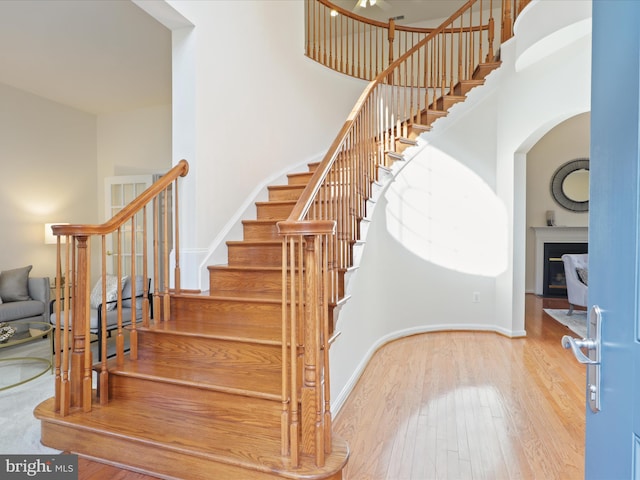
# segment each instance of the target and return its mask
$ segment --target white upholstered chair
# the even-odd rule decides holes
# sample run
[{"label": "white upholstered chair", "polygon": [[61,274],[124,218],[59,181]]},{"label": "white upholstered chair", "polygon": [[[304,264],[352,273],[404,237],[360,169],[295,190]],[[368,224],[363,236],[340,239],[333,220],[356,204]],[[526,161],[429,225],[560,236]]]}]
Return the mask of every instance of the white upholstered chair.
[{"label": "white upholstered chair", "polygon": [[566,283],[569,306],[568,315],[572,315],[575,306],[587,306],[588,290],[588,254],[563,254],[562,258],[564,265]]}]

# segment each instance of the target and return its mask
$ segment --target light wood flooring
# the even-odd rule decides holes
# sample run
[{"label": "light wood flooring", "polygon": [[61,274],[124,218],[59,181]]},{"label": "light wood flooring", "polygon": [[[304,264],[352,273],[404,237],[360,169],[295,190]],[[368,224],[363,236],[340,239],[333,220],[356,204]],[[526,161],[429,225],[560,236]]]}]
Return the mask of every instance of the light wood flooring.
[{"label": "light wood flooring", "polygon": [[[447,332],[418,335],[395,341],[385,346],[376,353],[334,423],[335,431],[350,444],[351,456],[344,475],[344,480],[521,479],[581,479],[584,473],[584,399],[585,371],[560,344],[561,336],[571,332],[545,314],[543,308],[563,308],[567,302],[526,295],[526,338],[512,339],[492,333],[464,332]],[[151,477],[80,459],[79,480],[151,480]]]}]

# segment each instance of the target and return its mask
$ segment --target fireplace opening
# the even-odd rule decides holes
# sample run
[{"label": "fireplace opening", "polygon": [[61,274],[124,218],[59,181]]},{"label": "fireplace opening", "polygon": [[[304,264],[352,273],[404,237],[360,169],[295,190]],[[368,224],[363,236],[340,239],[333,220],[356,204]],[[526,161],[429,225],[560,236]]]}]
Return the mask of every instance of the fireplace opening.
[{"label": "fireplace opening", "polygon": [[556,297],[567,297],[566,281],[564,269],[564,265],[561,258],[563,254],[574,254],[588,253],[588,243],[544,243],[544,262],[543,285],[543,296]]}]

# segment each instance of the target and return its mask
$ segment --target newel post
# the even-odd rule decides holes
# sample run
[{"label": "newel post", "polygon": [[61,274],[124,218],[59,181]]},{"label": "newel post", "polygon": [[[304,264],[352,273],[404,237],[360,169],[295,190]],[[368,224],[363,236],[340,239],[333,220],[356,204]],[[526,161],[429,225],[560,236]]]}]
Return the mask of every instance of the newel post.
[{"label": "newel post", "polygon": [[324,466],[324,448],[322,440],[324,436],[322,412],[322,364],[320,356],[321,349],[320,320],[319,287],[322,283],[319,278],[318,263],[318,255],[320,240],[319,236],[308,235],[304,236],[304,284],[305,288],[304,297],[303,341],[304,345],[302,381],[301,392],[302,447],[303,453],[315,455],[317,466]]},{"label": "newel post", "polygon": [[72,333],[70,393],[71,406],[83,407],[84,411],[91,411],[91,352],[88,341],[89,337],[90,317],[90,249],[87,236],[76,236],[77,260],[75,282],[72,286],[73,291],[72,310]]},{"label": "newel post", "polygon": [[[329,378],[325,373],[327,342],[324,325],[327,319],[327,298],[324,266],[326,237],[335,233],[335,221],[322,221],[278,222],[279,234],[292,238],[297,237],[303,246],[300,250],[292,250],[293,258],[289,259],[289,281],[283,285],[285,291],[288,284],[291,289],[290,302],[299,304],[297,309],[293,304],[293,311],[300,311],[299,319],[295,314],[288,317],[291,323],[287,327],[292,334],[292,354],[290,380],[291,421],[295,424],[291,434],[291,458],[294,465],[298,465],[298,434],[300,453],[313,456],[317,467],[324,466],[326,453],[331,451],[330,436],[326,430],[332,426],[323,408],[328,400],[325,385]],[[301,355],[300,363],[296,359],[298,350]],[[297,252],[301,258],[296,262]],[[300,332],[298,338],[295,332]],[[301,290],[296,293],[298,286]],[[299,435],[297,426],[299,421]]]}]

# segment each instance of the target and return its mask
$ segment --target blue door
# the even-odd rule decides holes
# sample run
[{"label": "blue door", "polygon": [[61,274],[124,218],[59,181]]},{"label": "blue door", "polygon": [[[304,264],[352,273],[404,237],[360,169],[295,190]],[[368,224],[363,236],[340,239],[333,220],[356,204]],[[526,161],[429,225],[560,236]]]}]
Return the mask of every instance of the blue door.
[{"label": "blue door", "polygon": [[593,0],[592,101],[591,112],[589,252],[589,304],[600,306],[602,313],[602,328],[600,412],[594,413],[587,407],[585,478],[590,479],[640,479],[640,267],[640,146],[640,116],[639,109],[640,75],[639,68],[640,46],[640,2],[636,0]]}]

